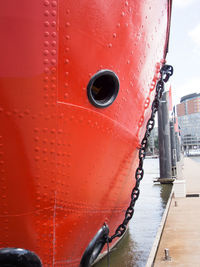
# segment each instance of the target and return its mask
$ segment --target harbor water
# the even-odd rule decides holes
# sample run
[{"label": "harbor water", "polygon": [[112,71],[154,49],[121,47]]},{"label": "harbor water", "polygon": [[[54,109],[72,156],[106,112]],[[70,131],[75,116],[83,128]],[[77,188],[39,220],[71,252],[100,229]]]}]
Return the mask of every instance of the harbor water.
[{"label": "harbor water", "polygon": [[[148,258],[151,248],[159,226],[164,211],[171,191],[172,185],[162,185],[153,183],[153,179],[159,177],[159,159],[145,159],[144,164],[144,177],[140,185],[140,195],[135,206],[135,212],[133,217],[129,224],[129,227],[125,235],[122,239],[111,252],[109,258],[110,267],[144,267]],[[94,266],[97,267],[108,267],[107,257],[105,257]]]}]

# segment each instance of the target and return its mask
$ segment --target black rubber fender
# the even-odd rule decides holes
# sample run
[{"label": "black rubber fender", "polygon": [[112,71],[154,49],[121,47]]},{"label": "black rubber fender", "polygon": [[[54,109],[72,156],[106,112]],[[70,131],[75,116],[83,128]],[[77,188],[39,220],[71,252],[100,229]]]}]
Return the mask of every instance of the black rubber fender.
[{"label": "black rubber fender", "polygon": [[25,249],[17,248],[4,248],[0,249],[0,266],[3,267],[42,267],[42,264],[38,256],[33,252]]}]

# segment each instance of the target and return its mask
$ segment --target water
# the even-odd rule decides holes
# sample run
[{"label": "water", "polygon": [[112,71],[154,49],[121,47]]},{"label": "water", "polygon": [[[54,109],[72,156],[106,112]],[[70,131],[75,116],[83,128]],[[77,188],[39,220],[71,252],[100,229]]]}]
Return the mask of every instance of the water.
[{"label": "water", "polygon": [[[159,159],[146,159],[144,162],[144,170],[145,172],[144,177],[140,185],[140,195],[135,207],[135,213],[130,223],[129,224],[129,228],[126,234],[113,251],[110,256],[110,267],[141,267],[145,266],[147,260],[162,217],[164,211],[171,191],[171,185],[163,185],[153,184],[153,179],[159,177]],[[107,267],[107,259],[106,257],[96,264],[95,263],[95,267]]]},{"label": "water", "polygon": [[191,157],[191,159],[195,161],[200,163],[200,157]]}]

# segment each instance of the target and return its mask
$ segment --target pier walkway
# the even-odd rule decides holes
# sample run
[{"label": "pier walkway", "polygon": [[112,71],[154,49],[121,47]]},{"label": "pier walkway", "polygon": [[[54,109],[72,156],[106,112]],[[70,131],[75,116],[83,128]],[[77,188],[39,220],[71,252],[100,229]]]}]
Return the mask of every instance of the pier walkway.
[{"label": "pier walkway", "polygon": [[[157,252],[156,256],[152,265],[146,267],[152,267],[150,266],[159,267],[165,266],[172,267],[170,266],[183,267],[200,267],[200,197],[197,195],[200,194],[200,163],[191,158],[184,158],[184,166],[182,174],[183,178],[186,182],[186,191],[187,197],[172,197],[170,207],[169,205],[169,210],[160,241]],[[169,250],[169,255],[171,259],[165,261],[165,254],[164,252],[166,248]]]}]

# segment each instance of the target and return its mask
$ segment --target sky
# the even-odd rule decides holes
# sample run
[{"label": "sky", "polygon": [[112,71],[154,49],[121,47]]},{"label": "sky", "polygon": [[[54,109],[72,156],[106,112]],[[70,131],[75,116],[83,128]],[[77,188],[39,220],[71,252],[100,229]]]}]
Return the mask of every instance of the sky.
[{"label": "sky", "polygon": [[172,91],[172,99],[173,105],[180,103],[180,98],[185,95],[192,93],[200,93],[200,0],[173,0],[172,11],[171,29],[170,34],[169,51],[167,57],[167,64],[174,66],[174,73],[170,80]]}]

